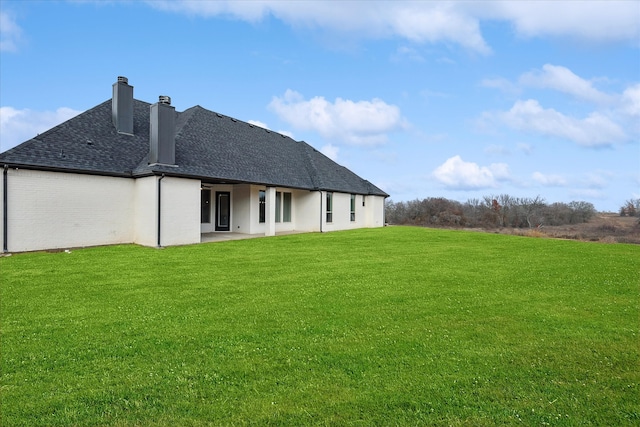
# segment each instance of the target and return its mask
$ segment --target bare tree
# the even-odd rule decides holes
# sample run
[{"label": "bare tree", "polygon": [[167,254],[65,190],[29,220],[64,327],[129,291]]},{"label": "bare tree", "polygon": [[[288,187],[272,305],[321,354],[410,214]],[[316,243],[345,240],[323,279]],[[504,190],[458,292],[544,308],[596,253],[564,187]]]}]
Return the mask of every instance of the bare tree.
[{"label": "bare tree", "polygon": [[594,216],[596,213],[595,206],[591,203],[583,201],[574,201],[569,203],[569,205],[573,212],[571,223],[582,223],[586,222]]},{"label": "bare tree", "polygon": [[[554,203],[548,206],[540,195],[533,198],[518,198],[505,194],[485,196],[481,199],[469,199],[465,204],[439,197],[413,200],[406,202],[395,202],[388,200],[385,205],[385,215],[386,221],[392,224],[407,224],[423,226],[434,226],[457,227],[461,226],[482,227],[527,227],[531,228],[543,225],[557,225],[586,222],[596,214],[593,204],[582,201],[576,201],[568,203]],[[627,202],[624,207],[626,216],[628,204],[635,208],[628,208],[629,212],[640,217],[640,199]]]},{"label": "bare tree", "polygon": [[545,206],[544,199],[538,195],[534,198],[524,198],[518,199],[519,208],[523,215],[529,228],[539,227],[543,225],[544,219],[543,211]]}]

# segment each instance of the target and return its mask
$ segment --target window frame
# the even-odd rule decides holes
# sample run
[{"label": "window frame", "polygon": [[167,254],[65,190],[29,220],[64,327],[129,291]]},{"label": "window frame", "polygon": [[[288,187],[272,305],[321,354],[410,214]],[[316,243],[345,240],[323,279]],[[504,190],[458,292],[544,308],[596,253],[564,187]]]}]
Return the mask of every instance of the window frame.
[{"label": "window frame", "polygon": [[291,213],[292,193],[290,192],[283,192],[282,201],[283,205],[282,210],[282,222],[286,223],[290,223],[291,221]]},{"label": "window frame", "polygon": [[278,223],[283,222],[281,221],[282,211],[281,207],[282,201],[282,192],[278,191],[276,191],[275,196],[275,222]]},{"label": "window frame", "polygon": [[265,223],[266,221],[266,190],[259,190],[258,194],[259,198],[259,223]]},{"label": "window frame", "polygon": [[350,221],[353,222],[356,220],[356,196],[355,194],[351,194],[350,197]]},{"label": "window frame", "polygon": [[328,223],[332,223],[333,213],[333,192],[326,191],[326,204],[325,208],[326,216],[326,222]]},{"label": "window frame", "polygon": [[211,206],[212,208],[211,194],[212,192],[210,188],[201,188],[201,219],[200,224],[211,224]]}]

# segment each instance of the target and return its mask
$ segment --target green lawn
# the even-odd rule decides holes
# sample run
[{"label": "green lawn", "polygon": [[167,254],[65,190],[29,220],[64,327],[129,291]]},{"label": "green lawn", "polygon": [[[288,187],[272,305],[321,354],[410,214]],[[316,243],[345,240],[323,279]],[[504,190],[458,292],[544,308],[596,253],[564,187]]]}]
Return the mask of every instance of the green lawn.
[{"label": "green lawn", "polygon": [[128,245],[75,250],[71,252],[18,254],[0,259],[1,340],[1,426],[112,426],[303,425],[368,426],[413,425],[640,425],[640,245],[612,245],[404,227],[353,231],[297,235],[157,249]]}]

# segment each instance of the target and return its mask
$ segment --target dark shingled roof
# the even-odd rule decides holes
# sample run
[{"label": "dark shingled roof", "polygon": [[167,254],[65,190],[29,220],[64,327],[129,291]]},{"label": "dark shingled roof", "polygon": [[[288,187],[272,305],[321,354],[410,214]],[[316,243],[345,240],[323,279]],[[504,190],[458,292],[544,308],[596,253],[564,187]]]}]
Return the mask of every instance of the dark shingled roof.
[{"label": "dark shingled roof", "polygon": [[305,189],[388,196],[384,191],[328,158],[306,143],[293,140],[287,136],[196,106],[176,114],[176,166],[148,165],[150,114],[150,103],[134,100],[134,135],[119,134],[112,122],[111,99],[89,110],[1,154],[0,163],[15,167],[129,177],[137,177],[162,173],[171,176],[194,178],[209,182],[247,183]]}]

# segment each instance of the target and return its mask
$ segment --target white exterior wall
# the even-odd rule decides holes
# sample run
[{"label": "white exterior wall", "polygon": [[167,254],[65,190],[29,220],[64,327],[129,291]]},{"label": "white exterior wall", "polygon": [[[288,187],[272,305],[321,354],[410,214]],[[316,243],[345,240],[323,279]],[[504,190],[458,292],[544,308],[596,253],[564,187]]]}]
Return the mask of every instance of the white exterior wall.
[{"label": "white exterior wall", "polygon": [[265,194],[265,236],[274,236],[276,232],[276,225],[275,221],[276,215],[276,191],[275,187],[267,187]]},{"label": "white exterior wall", "polygon": [[160,246],[165,246],[200,243],[200,181],[180,178],[164,177],[160,183],[160,176],[150,176],[136,179],[134,204],[135,208],[135,215],[131,217],[135,229],[133,242],[139,244],[147,246],[158,246],[158,186],[161,186],[161,217]]},{"label": "white exterior wall", "polygon": [[[384,223],[384,197],[356,195],[355,212],[355,221],[351,221],[351,194],[335,192],[333,194],[333,222],[326,223],[326,192],[290,189],[276,186],[275,192],[292,192],[292,203],[291,222],[283,222],[275,223],[275,232],[293,231],[310,232],[346,230],[367,227],[382,227]],[[231,230],[251,234],[265,234],[268,228],[266,223],[259,223],[259,190],[267,191],[266,187],[253,185],[251,186],[236,186],[234,194],[234,221],[237,225]],[[265,212],[267,221],[269,217],[269,212]],[[361,206],[364,198],[365,206]]]},{"label": "white exterior wall", "polygon": [[[14,252],[123,243],[136,243],[148,246],[157,246],[158,232],[157,213],[159,176],[134,179],[63,173],[8,169],[8,250]],[[356,220],[350,221],[350,194],[333,192],[333,222],[326,223],[326,192],[289,189],[278,187],[274,191],[292,193],[291,222],[275,222],[275,232],[292,231],[310,232],[343,230],[366,227],[380,227],[384,225],[384,197],[356,195]],[[199,243],[201,230],[200,217],[200,180],[165,177],[162,181],[161,246]],[[228,191],[231,195],[231,231],[250,234],[266,234],[267,223],[259,223],[259,191],[267,188],[255,185],[212,185],[212,221],[215,221],[215,191]],[[3,241],[2,230],[0,226],[0,241]],[[2,200],[2,185],[0,185],[0,200]],[[2,212],[0,208],[0,224],[2,223]]]},{"label": "white exterior wall", "polygon": [[[235,185],[232,195],[232,203],[233,207],[231,220],[232,226],[231,231],[242,233],[251,234],[252,232],[251,214],[252,202],[252,190],[250,185]],[[256,205],[257,203],[257,192],[256,194]]]},{"label": "white exterior wall", "polygon": [[327,223],[326,219],[326,191],[322,193],[325,194],[323,198],[323,219],[324,223],[323,227],[323,231],[329,231],[344,230],[357,227],[350,221],[350,194],[341,193],[337,192],[333,192],[332,221]]},{"label": "white exterior wall", "polygon": [[[200,180],[186,179],[180,178],[166,177],[161,180],[161,246],[165,246],[200,243]],[[157,218],[155,222],[157,225]]]},{"label": "white exterior wall", "polygon": [[365,200],[365,221],[364,226],[373,228],[374,227],[382,227],[385,225],[384,210],[385,202],[385,198],[381,196],[367,196]]},{"label": "white exterior wall", "polygon": [[295,230],[299,231],[316,232],[320,232],[320,224],[324,219],[324,203],[325,193],[318,191],[307,191],[302,190],[294,192],[293,197],[294,201],[293,211],[295,216]]},{"label": "white exterior wall", "polygon": [[[323,192],[322,219],[323,223],[322,228],[323,231],[331,231],[344,230],[369,227],[368,228],[384,226],[384,202],[385,198],[381,196],[371,196],[356,195],[355,204],[355,221],[351,221],[351,194],[335,192],[333,194],[332,222],[326,222],[326,192]],[[365,206],[362,206],[363,196],[365,201]]]},{"label": "white exterior wall", "polygon": [[[0,176],[0,245],[3,245],[4,241],[4,208],[2,207],[4,192],[4,174],[3,174],[1,175]],[[3,246],[0,246],[0,251],[4,250]]]},{"label": "white exterior wall", "polygon": [[[266,187],[261,186],[251,185],[249,190],[248,211],[249,234],[264,234],[266,230],[265,223],[259,223],[259,191],[261,190],[266,191]],[[266,216],[266,210],[265,213]]]},{"label": "white exterior wall", "polygon": [[134,214],[133,204],[135,183],[133,179],[64,173],[8,169],[8,250],[14,252],[123,243],[131,243],[134,234],[132,218]]},{"label": "white exterior wall", "polygon": [[135,179],[134,216],[133,215],[134,230],[134,234],[132,242],[147,246],[157,246],[157,177],[153,176]]}]

